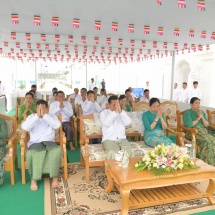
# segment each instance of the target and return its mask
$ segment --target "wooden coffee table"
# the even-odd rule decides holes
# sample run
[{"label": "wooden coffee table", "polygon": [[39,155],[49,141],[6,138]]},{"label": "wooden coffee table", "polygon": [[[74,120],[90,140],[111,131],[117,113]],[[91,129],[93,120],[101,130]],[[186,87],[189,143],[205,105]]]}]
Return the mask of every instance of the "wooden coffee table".
[{"label": "wooden coffee table", "polygon": [[[200,167],[198,170],[182,171],[178,171],[177,175],[169,174],[161,177],[157,177],[153,174],[146,170],[138,172],[133,169],[134,164],[142,158],[130,158],[129,165],[127,169],[123,169],[113,160],[107,160],[105,161],[108,165],[106,169],[106,173],[108,184],[106,191],[108,194],[112,191],[115,185],[120,192],[122,203],[121,215],[127,215],[129,210],[138,208],[142,208],[151,206],[164,204],[205,197],[209,199],[210,204],[215,204],[215,200],[213,196],[213,192],[215,188],[215,167],[209,165],[198,159],[195,160],[196,165]],[[192,183],[200,181],[206,180],[209,179],[209,184],[206,192],[203,192],[195,187]]]}]

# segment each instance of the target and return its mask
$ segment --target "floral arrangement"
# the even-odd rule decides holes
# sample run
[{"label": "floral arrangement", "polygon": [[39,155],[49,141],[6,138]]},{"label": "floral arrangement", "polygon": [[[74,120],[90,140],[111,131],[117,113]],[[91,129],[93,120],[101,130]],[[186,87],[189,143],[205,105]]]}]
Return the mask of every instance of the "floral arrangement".
[{"label": "floral arrangement", "polygon": [[156,146],[153,150],[149,150],[145,156],[140,161],[135,164],[134,169],[137,171],[142,171],[147,168],[151,172],[158,176],[165,175],[163,174],[170,173],[176,175],[178,169],[179,170],[183,170],[198,169],[199,167],[194,164],[194,163],[186,153],[185,149],[174,144],[173,144],[166,146],[163,144]]}]

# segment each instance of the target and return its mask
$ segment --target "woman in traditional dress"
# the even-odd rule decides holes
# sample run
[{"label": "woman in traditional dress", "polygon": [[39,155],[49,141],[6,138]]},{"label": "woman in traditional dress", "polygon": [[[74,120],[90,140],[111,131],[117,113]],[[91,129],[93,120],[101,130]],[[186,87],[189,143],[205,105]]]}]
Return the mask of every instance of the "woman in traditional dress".
[{"label": "woman in traditional dress", "polygon": [[[198,152],[197,157],[198,157],[205,162],[211,165],[215,166],[215,138],[212,134],[208,133],[207,129],[206,129],[209,125],[207,118],[207,115],[200,108],[200,99],[196,97],[193,97],[190,101],[191,109],[187,110],[183,115],[183,119],[185,126],[190,128],[194,128],[198,130],[198,134],[195,135],[196,140],[198,149]],[[189,131],[185,133],[187,139],[191,140],[191,136]]]},{"label": "woman in traditional dress", "polygon": [[146,144],[151,147],[154,147],[160,144],[169,145],[174,143],[169,139],[169,138],[164,135],[164,130],[167,129],[167,125],[165,119],[165,117],[162,110],[160,106],[160,102],[158,98],[151,98],[149,103],[150,109],[149,107],[149,111],[144,112],[142,116],[142,120],[145,128],[144,134],[144,138],[145,144]]},{"label": "woman in traditional dress", "polygon": [[4,180],[4,175],[3,177],[4,171],[4,169],[3,158],[6,152],[6,140],[8,137],[8,131],[6,122],[4,118],[0,118],[0,185],[2,184]]},{"label": "woman in traditional dress", "polygon": [[20,106],[19,111],[19,118],[18,116],[19,121],[22,121],[28,117],[26,116],[29,116],[31,114],[36,113],[36,105],[33,100],[34,98],[32,97],[34,97],[32,93],[28,92],[27,94],[26,92],[25,99],[25,103]]},{"label": "woman in traditional dress", "polygon": [[120,105],[122,110],[126,111],[127,112],[131,112],[132,110],[130,105],[128,104],[126,104],[126,96],[124,95],[120,95],[119,100]]}]

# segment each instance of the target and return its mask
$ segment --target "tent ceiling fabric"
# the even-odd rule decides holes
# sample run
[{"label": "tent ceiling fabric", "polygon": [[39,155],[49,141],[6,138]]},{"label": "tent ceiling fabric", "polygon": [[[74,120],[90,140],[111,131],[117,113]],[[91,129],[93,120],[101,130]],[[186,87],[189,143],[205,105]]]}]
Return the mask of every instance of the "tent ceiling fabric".
[{"label": "tent ceiling fabric", "polygon": [[[47,58],[47,51],[44,44],[49,44],[49,50],[56,55],[55,44],[59,45],[60,54],[66,55],[65,45],[69,45],[69,52],[72,60],[74,56],[74,46],[78,45],[79,58],[82,57],[84,45],[88,47],[86,56],[90,56],[93,50],[93,46],[97,47],[96,55],[100,56],[101,47],[105,47],[104,54],[110,52],[109,47],[112,47],[112,55],[118,53],[118,48],[122,48],[122,53],[125,53],[125,48],[129,48],[128,55],[130,51],[134,47],[134,54],[139,54],[139,49],[143,49],[142,55],[147,54],[155,55],[159,49],[159,54],[164,54],[164,50],[172,51],[175,50],[174,43],[178,43],[178,50],[182,50],[186,42],[189,49],[193,43],[197,47],[201,45],[211,44],[215,42],[211,37],[212,32],[215,32],[215,26],[213,22],[215,19],[215,0],[205,0],[206,11],[199,11],[197,7],[197,0],[186,0],[186,8],[178,8],[178,0],[162,0],[162,5],[158,5],[156,0],[92,0],[88,1],[84,0],[65,0],[61,1],[55,0],[27,0],[0,0],[0,47],[6,53],[11,52],[11,48],[14,48],[14,54],[23,49],[27,56],[32,56],[27,49],[31,49],[34,57],[38,56],[38,50],[44,50],[42,56]],[[41,18],[41,26],[35,26],[33,22],[34,15],[39,15]],[[11,18],[11,14],[18,14],[19,18],[19,24],[12,24]],[[80,19],[80,28],[74,28],[72,26],[74,17]],[[59,17],[59,26],[52,26],[52,17]],[[144,34],[143,32],[145,24],[150,26],[150,34]],[[101,21],[101,26],[100,30],[95,30],[95,20]],[[118,31],[112,31],[112,22],[118,22]],[[134,33],[128,33],[128,24],[134,24]],[[163,27],[163,36],[157,35],[158,27]],[[179,36],[174,36],[174,28],[180,28]],[[25,33],[31,33],[31,38],[29,42],[25,39]],[[11,40],[11,32],[16,32],[16,40]],[[68,43],[68,35],[73,35],[73,43]],[[46,34],[46,41],[42,42],[40,36],[42,34]],[[55,42],[55,34],[60,35],[60,42]],[[99,37],[99,44],[95,46],[94,37]],[[106,45],[106,39],[111,37],[111,45]],[[192,28],[194,31],[194,37],[189,37],[189,33]],[[86,35],[86,43],[82,44],[81,37]],[[206,31],[206,38],[201,38],[202,31]],[[118,39],[123,39],[123,46],[118,44]],[[153,48],[153,41],[157,41],[157,48]],[[165,41],[168,44],[167,49],[162,48]],[[135,45],[131,47],[130,40],[135,40]],[[42,45],[39,49],[35,46],[38,42]],[[142,48],[142,41],[146,41],[146,46]],[[20,42],[20,48],[16,48],[16,42]],[[4,42],[8,42],[8,47],[4,47]],[[27,48],[27,43],[31,43],[31,48]],[[150,48],[150,53],[147,52]]]}]

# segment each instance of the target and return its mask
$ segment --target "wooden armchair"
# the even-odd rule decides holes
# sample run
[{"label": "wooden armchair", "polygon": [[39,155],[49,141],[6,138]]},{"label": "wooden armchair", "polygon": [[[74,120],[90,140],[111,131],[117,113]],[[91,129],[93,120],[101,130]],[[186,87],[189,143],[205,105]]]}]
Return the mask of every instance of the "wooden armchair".
[{"label": "wooden armchair", "polygon": [[209,132],[213,134],[215,134],[215,110],[211,111],[212,110],[206,110],[208,117],[208,121],[210,125],[208,129],[208,133]]},{"label": "wooden armchair", "polygon": [[187,110],[180,112],[182,111],[177,110],[176,112],[177,116],[177,130],[178,132],[182,131],[185,132],[189,132],[191,136],[191,140],[184,138],[184,143],[194,144],[194,146],[197,152],[197,149],[198,151],[197,147],[195,135],[198,133],[197,129],[193,128],[190,128],[186,127],[183,121],[183,116],[184,114]]},{"label": "wooden armchair", "polygon": [[15,177],[14,172],[15,168],[18,169],[17,152],[17,144],[18,140],[16,136],[16,117],[14,116],[12,117],[1,114],[0,113],[0,118],[2,118],[6,120],[8,132],[8,138],[6,141],[6,142],[8,145],[7,151],[4,157],[3,158],[4,166],[4,170],[6,171],[10,171],[11,185],[14,185],[15,183]]},{"label": "wooden armchair", "polygon": [[18,105],[22,105],[25,101],[25,97],[17,97],[17,103]]},{"label": "wooden armchair", "polygon": [[[80,151],[81,165],[85,165],[86,170],[86,182],[89,183],[89,171],[90,167],[97,166],[104,166],[105,162],[105,153],[102,144],[89,144],[90,139],[101,138],[102,138],[102,131],[101,127],[94,119],[94,114],[90,114],[90,115],[83,116],[81,115],[79,119],[80,119]],[[138,142],[132,142],[132,146],[135,151],[135,154],[139,155],[139,156],[143,155],[143,152],[147,147],[142,140]],[[130,136],[135,137],[136,141],[138,141],[138,138],[142,136],[137,132],[131,130],[125,134],[128,138]]]},{"label": "wooden armchair", "polygon": [[161,103],[161,106],[163,110],[166,117],[166,121],[169,128],[175,131],[177,131],[177,113],[176,113],[178,109],[178,104],[175,102],[169,101],[165,101]]},{"label": "wooden armchair", "polygon": [[70,98],[70,102],[72,106],[73,110],[74,113],[75,109],[75,98]]},{"label": "wooden armchair", "polygon": [[[55,130],[55,142],[59,143],[60,148],[61,147],[63,155],[62,160],[62,167],[64,167],[64,179],[67,179],[68,177],[67,164],[67,159],[66,142],[66,138],[64,133],[62,129],[62,125],[61,124],[60,128]],[[24,131],[20,141],[21,149],[21,162],[22,180],[22,184],[26,184],[26,174],[25,170],[27,169],[26,154],[28,149],[27,144],[29,140],[29,136],[28,132]],[[58,116],[58,118],[62,123],[62,117],[60,113]]]},{"label": "wooden armchair", "polygon": [[132,111],[137,112],[141,111],[144,112],[149,110],[149,103],[144,101],[142,101],[140,102],[134,103],[133,101],[132,106]]}]

